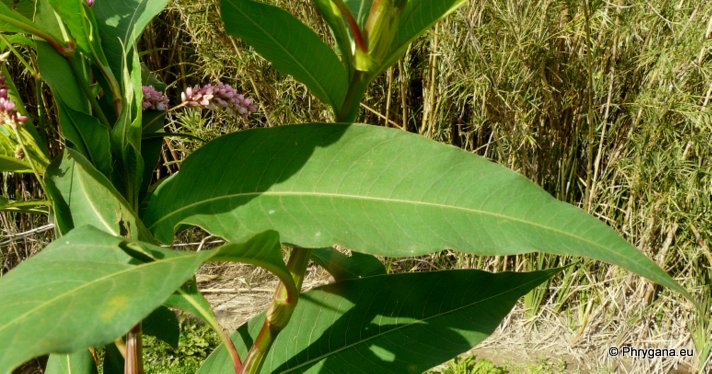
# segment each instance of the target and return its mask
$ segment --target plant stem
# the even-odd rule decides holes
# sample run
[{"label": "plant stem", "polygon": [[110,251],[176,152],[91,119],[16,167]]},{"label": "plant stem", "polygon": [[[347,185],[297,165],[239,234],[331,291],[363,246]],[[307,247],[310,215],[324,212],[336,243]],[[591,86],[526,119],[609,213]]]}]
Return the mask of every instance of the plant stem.
[{"label": "plant stem", "polygon": [[[259,372],[270,348],[278,334],[288,323],[299,299],[295,297],[290,297],[287,286],[281,281],[275,293],[272,304],[266,313],[265,321],[250,350],[246,356],[242,374],[255,374]],[[306,269],[311,253],[311,249],[293,248],[288,261],[287,267],[291,275],[297,290],[301,289]]]},{"label": "plant stem", "polygon": [[341,107],[336,114],[336,122],[353,122],[356,116],[361,101],[363,97],[368,80],[364,73],[358,70],[355,70],[347,92]]},{"label": "plant stem", "polygon": [[5,22],[22,30],[43,39],[47,42],[60,54],[65,57],[69,57],[73,56],[75,52],[75,47],[71,42],[66,45],[63,45],[51,36],[40,29],[36,28],[33,23],[29,20],[21,18],[16,18],[1,14],[0,15],[0,21]]},{"label": "plant stem", "polygon": [[126,352],[124,368],[124,374],[143,374],[142,357],[141,323],[140,322],[130,330],[126,337]]}]

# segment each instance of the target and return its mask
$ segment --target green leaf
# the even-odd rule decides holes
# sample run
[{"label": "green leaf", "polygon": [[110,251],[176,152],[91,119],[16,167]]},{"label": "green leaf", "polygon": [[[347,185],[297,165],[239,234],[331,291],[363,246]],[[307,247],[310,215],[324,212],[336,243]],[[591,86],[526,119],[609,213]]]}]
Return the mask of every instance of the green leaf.
[{"label": "green leaf", "polygon": [[8,7],[17,12],[27,19],[32,19],[35,9],[35,4],[36,0],[1,0],[0,2],[4,3]]},{"label": "green leaf", "polygon": [[342,105],[347,85],[347,72],[333,51],[310,29],[287,12],[274,6],[249,0],[221,0],[221,13],[227,32],[242,39],[273,64],[275,69],[291,75],[300,82],[304,83],[315,96],[336,110]]},{"label": "green leaf", "polygon": [[76,227],[91,225],[103,231],[116,236],[139,238],[148,238],[148,234],[126,201],[113,186],[106,176],[102,174],[85,158],[77,152],[66,148],[64,155],[51,163],[47,170],[45,179],[47,186],[47,193],[52,197],[57,215],[62,217],[57,221],[60,231],[65,233]]},{"label": "green leaf", "polygon": [[[384,275],[342,282],[317,288],[302,295],[290,322],[277,338],[266,358],[261,373],[301,372],[306,373],[419,373],[470,349],[492,333],[520,297],[559,271],[559,269],[528,273],[504,273],[494,274],[476,270],[460,270],[437,272]],[[251,345],[260,329],[264,315],[260,315],[238,329],[233,338],[241,354]],[[213,373],[226,372],[230,365],[226,352],[221,346],[205,362],[199,373]]]},{"label": "green leaf", "polygon": [[362,30],[364,27],[372,6],[373,0],[344,0],[344,2],[351,11],[352,14],[361,28]]},{"label": "green leaf", "polygon": [[50,354],[44,374],[94,374],[98,372],[92,356],[88,349],[83,349],[77,352],[69,354]]},{"label": "green leaf", "polygon": [[0,211],[15,211],[29,213],[39,213],[48,214],[47,206],[49,205],[49,202],[45,200],[38,200],[16,201],[10,200],[0,195]]},{"label": "green leaf", "polygon": [[135,43],[149,22],[166,7],[168,0],[112,0],[110,1],[96,1],[92,8],[93,13],[98,25],[104,52],[113,72],[116,77],[122,77],[123,64],[126,59],[128,51],[132,51]]},{"label": "green leaf", "polygon": [[398,29],[392,45],[392,53],[386,58],[380,68],[373,72],[373,77],[379,74],[402,57],[409,45],[419,36],[429,29],[437,22],[445,17],[467,2],[467,0],[442,0],[438,1],[424,0],[411,0],[406,2],[406,5],[401,15]]},{"label": "green leaf", "polygon": [[158,306],[189,278],[205,259],[213,255],[209,251],[177,255],[146,263],[139,263],[124,250],[128,247],[151,251],[162,250],[147,243],[130,243],[88,225],[74,230],[52,243],[38,254],[25,261],[0,279],[0,341],[4,342],[0,354],[0,372],[6,373],[31,358],[48,353],[68,353],[108,343],[124,333]]},{"label": "green leaf", "polygon": [[348,256],[337,251],[332,248],[321,248],[312,250],[311,257],[313,261],[324,268],[333,276],[336,281],[361,278],[370,276],[386,274],[385,266],[376,257],[356,252]]},{"label": "green leaf", "polygon": [[109,128],[104,125],[95,117],[75,110],[64,104],[60,98],[57,102],[59,110],[59,117],[63,132],[64,137],[71,142],[75,149],[89,159],[94,166],[106,176],[111,176],[112,172],[112,164],[110,134]]},{"label": "green leaf", "polygon": [[[478,156],[401,131],[365,125],[309,124],[243,131],[222,137],[204,146],[186,159],[179,173],[157,188],[144,213],[144,222],[160,241],[171,241],[174,230],[183,225],[195,225],[230,241],[241,242],[255,233],[270,229],[278,231],[283,242],[306,248],[320,248],[337,244],[359,252],[387,256],[415,256],[447,248],[482,255],[505,255],[536,251],[589,257],[621,266],[690,297],[688,293],[654,263],[609,227],[577,208],[558,201],[526,178]],[[236,167],[226,167],[226,160]]]},{"label": "green leaf", "polygon": [[320,14],[328,24],[333,34],[335,40],[341,52],[343,62],[348,66],[351,64],[352,46],[352,38],[349,33],[347,26],[338,7],[335,6],[333,0],[312,0],[312,2]]},{"label": "green leaf", "polygon": [[79,112],[90,114],[89,104],[75,78],[72,68],[67,60],[48,44],[45,42],[36,41],[37,53],[38,67],[43,80],[47,82],[55,96],[72,109]]},{"label": "green leaf", "polygon": [[48,0],[50,5],[54,8],[54,11],[58,14],[72,36],[77,45],[86,55],[91,55],[90,39],[91,35],[91,20],[88,19],[93,12],[85,13],[85,0]]},{"label": "green leaf", "polygon": [[112,152],[119,165],[113,178],[115,184],[133,205],[137,207],[144,174],[144,162],[141,152],[142,108],[142,96],[141,69],[137,51],[134,49],[134,53],[126,60],[132,64],[123,68],[121,77],[124,90],[123,109],[111,133]]},{"label": "green leaf", "polygon": [[13,33],[18,32],[24,32],[23,28],[17,26],[16,23],[19,23],[34,27],[32,21],[27,17],[21,13],[9,7],[4,1],[0,1],[0,32],[9,32]]}]

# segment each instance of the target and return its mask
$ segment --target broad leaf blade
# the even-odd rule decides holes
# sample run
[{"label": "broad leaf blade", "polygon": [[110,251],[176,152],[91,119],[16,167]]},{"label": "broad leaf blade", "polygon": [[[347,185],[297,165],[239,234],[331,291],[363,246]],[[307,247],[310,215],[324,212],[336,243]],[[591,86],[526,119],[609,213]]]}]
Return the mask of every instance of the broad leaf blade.
[{"label": "broad leaf blade", "polygon": [[[171,240],[174,230],[182,224],[196,225],[231,241],[240,242],[259,231],[277,229],[283,242],[307,248],[341,245],[359,252],[388,256],[413,256],[448,248],[481,255],[504,255],[536,251],[589,257],[621,266],[689,296],[686,291],[655,264],[603,223],[572,206],[558,201],[526,178],[478,156],[401,131],[364,125],[311,124],[244,131],[219,138],[188,157],[179,173],[156,190],[145,212],[145,224],[163,241]],[[239,167],[226,169],[224,159]]]},{"label": "broad leaf blade", "polygon": [[287,12],[277,7],[249,0],[222,0],[221,5],[221,13],[227,32],[242,39],[273,64],[277,70],[289,74],[306,85],[313,94],[325,103],[338,110],[343,102],[347,84],[347,75],[344,67],[331,49],[311,30]]},{"label": "broad leaf blade", "polygon": [[[40,253],[24,262],[0,279],[0,341],[4,342],[0,354],[0,372],[8,372],[29,359],[47,353],[71,353],[88,347],[106,344],[124,333],[158,306],[186,281],[211,253],[207,252],[174,256],[152,262],[139,264],[122,249],[127,242],[86,225],[73,231],[51,244]],[[132,243],[147,249],[161,250],[148,244]]]},{"label": "broad leaf blade", "polygon": [[[492,333],[520,297],[559,271],[554,270],[526,273],[506,273],[494,274],[476,270],[458,270],[441,272],[386,275],[341,282],[312,290],[301,296],[290,322],[277,338],[267,357],[261,373],[301,372],[312,373],[419,373],[470,349]],[[259,331],[263,316],[259,315],[232,335],[238,349],[244,353]],[[204,373],[226,372],[230,364],[223,349],[219,348],[211,355],[199,372]]]}]

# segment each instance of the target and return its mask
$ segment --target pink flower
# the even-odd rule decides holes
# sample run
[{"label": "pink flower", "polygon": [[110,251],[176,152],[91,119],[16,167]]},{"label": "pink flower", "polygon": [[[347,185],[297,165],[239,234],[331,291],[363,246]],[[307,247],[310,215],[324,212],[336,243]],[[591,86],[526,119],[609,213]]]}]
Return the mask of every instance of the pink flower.
[{"label": "pink flower", "polygon": [[16,109],[15,110],[16,105],[11,99],[8,95],[9,87],[5,85],[5,77],[0,73],[0,124],[4,123],[8,123],[12,125],[17,125],[22,123],[26,121],[27,117],[19,114]]},{"label": "pink flower", "polygon": [[251,113],[256,111],[257,107],[251,99],[245,97],[228,84],[220,83],[216,85],[208,84],[201,87],[197,86],[187,88],[181,95],[181,100],[184,105],[207,108],[214,110],[223,109],[234,115],[239,115],[246,117]]},{"label": "pink flower", "polygon": [[167,110],[169,103],[168,98],[162,93],[158,91],[152,86],[147,86],[143,85],[142,88],[143,96],[143,100],[142,104],[143,110],[154,110],[163,111]]},{"label": "pink flower", "polygon": [[90,7],[92,7],[94,3],[94,0],[86,0],[86,4]]}]

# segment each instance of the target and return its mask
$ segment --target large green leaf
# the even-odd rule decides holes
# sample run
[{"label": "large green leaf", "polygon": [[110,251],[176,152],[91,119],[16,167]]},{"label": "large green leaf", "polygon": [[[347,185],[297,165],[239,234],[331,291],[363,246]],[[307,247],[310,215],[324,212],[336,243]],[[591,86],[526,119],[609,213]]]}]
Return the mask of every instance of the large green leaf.
[{"label": "large green leaf", "polygon": [[168,0],[112,0],[110,1],[96,1],[92,9],[98,25],[104,52],[113,72],[116,77],[122,77],[122,68],[126,55],[133,50],[134,44],[150,21],[166,7]]},{"label": "large green leaf", "polygon": [[[290,322],[277,338],[265,360],[262,373],[304,372],[309,373],[419,373],[470,349],[492,333],[520,297],[559,271],[551,270],[528,273],[504,273],[494,274],[476,270],[456,270],[440,272],[385,275],[341,282],[317,288],[302,295]],[[233,336],[239,350],[244,353],[258,333],[264,317],[260,315],[241,327]],[[199,373],[225,373],[230,366],[225,349],[217,349],[206,361]]]},{"label": "large green leaf", "polygon": [[526,178],[478,156],[401,131],[364,125],[310,124],[250,130],[224,136],[208,144],[187,158],[179,174],[165,182],[155,191],[144,213],[144,222],[160,241],[170,241],[175,230],[183,224],[195,225],[231,241],[241,242],[255,233],[269,229],[277,230],[284,242],[307,248],[318,248],[338,244],[359,252],[388,256],[414,256],[447,248],[483,255],[504,255],[536,251],[589,257],[621,266],[689,296],[685,290],[643,254],[620,237],[614,230],[575,207],[558,201]]},{"label": "large green leaf", "polygon": [[125,251],[129,248],[160,252],[166,250],[143,243],[129,243],[88,225],[72,231],[51,244],[37,255],[25,261],[0,279],[0,341],[4,342],[0,354],[0,372],[7,373],[28,359],[47,353],[68,353],[108,343],[124,333],[158,306],[195,272],[203,261],[215,253],[208,252],[178,254],[148,263],[139,263]]},{"label": "large green leaf", "polygon": [[310,29],[287,12],[274,6],[249,0],[221,0],[221,13],[227,32],[242,39],[273,64],[277,70],[291,75],[300,82],[304,83],[316,97],[338,110],[343,102],[347,84],[347,72],[333,51]]}]

